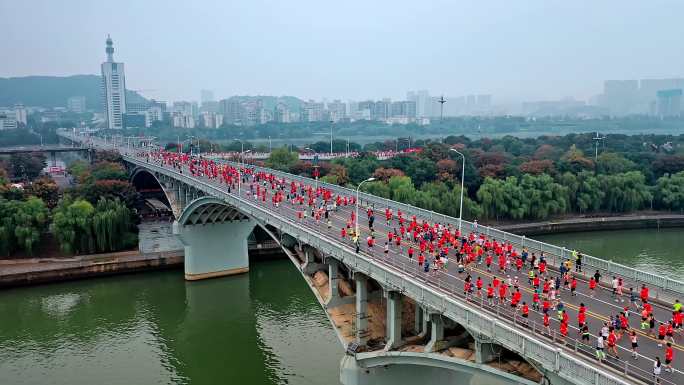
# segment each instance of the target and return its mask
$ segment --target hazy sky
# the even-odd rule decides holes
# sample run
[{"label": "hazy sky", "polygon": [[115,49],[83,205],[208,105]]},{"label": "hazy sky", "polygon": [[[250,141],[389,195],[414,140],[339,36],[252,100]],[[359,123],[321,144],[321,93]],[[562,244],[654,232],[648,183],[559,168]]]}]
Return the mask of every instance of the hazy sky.
[{"label": "hazy sky", "polygon": [[108,33],[114,38],[115,60],[126,62],[127,88],[150,90],[142,94],[162,100],[199,99],[199,89],[213,89],[217,98],[238,94],[292,95],[304,98],[354,99],[390,97],[403,99],[408,89],[428,89],[432,94],[459,95],[474,93],[493,93],[495,101],[573,97],[586,98],[601,92],[603,79],[650,78],[684,76],[684,0],[566,0],[562,1],[482,0],[463,1],[289,0],[218,0],[214,1],[90,0],[0,0],[0,76],[99,74],[99,65],[105,58],[105,38]]}]

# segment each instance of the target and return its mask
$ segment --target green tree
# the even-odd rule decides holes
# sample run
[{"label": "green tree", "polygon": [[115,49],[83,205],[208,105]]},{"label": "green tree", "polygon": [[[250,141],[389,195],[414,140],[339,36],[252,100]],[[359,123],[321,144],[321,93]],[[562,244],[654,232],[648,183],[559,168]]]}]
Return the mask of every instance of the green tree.
[{"label": "green tree", "polygon": [[92,218],[96,210],[91,203],[82,199],[78,199],[74,201],[65,198],[53,212],[53,221],[51,227],[52,232],[59,243],[62,251],[67,254],[74,254],[95,252],[95,241],[92,230]]},{"label": "green tree", "polygon": [[653,198],[649,188],[646,184],[644,175],[638,171],[632,171],[630,172],[612,175],[599,175],[599,181],[601,188],[605,193],[603,204],[603,208],[611,212],[628,212],[637,210],[642,208]]},{"label": "green tree", "polygon": [[684,211],[684,171],[671,175],[669,173],[658,179],[655,187],[656,201],[659,207],[674,210]]},{"label": "green tree", "polygon": [[29,154],[21,153],[16,154],[12,154],[9,161],[11,172],[15,178],[24,178],[30,181],[37,177],[47,165],[45,156],[40,153],[33,153]]},{"label": "green tree", "polygon": [[128,175],[125,169],[122,164],[109,161],[100,161],[92,166],[91,170],[91,174],[94,181],[107,180],[117,180],[128,181]]},{"label": "green tree", "polygon": [[44,203],[38,198],[34,197],[30,197],[26,200],[9,200],[0,199],[0,251],[5,255],[10,255],[17,250],[23,250],[31,255],[35,246],[44,230],[48,219],[48,211]]},{"label": "green tree", "polygon": [[615,174],[635,170],[636,164],[623,156],[617,153],[611,152],[603,152],[598,156],[597,165],[597,172],[605,174]]},{"label": "green tree", "polygon": [[285,147],[273,149],[269,157],[266,162],[266,164],[268,167],[283,171],[289,172],[298,161],[299,160],[297,152],[291,152]]}]

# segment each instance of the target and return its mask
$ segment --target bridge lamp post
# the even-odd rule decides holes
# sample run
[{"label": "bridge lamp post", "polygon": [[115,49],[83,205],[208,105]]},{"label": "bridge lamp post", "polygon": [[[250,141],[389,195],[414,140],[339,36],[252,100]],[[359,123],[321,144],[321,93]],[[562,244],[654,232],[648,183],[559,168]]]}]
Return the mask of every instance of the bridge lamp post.
[{"label": "bridge lamp post", "polygon": [[356,202],[355,229],[355,234],[358,238],[359,234],[359,192],[361,187],[364,183],[373,181],[377,178],[371,177],[363,181],[357,186],[356,193]]},{"label": "bridge lamp post", "polygon": [[[307,147],[304,149],[314,153],[314,159],[316,158],[317,154],[317,152],[311,148]],[[316,173],[315,178],[315,191],[317,191],[318,183],[318,173]],[[316,163],[314,166],[314,169],[318,168],[318,166]]]},{"label": "bridge lamp post", "polygon": [[458,230],[459,228],[459,233],[461,232],[462,222],[463,199],[464,185],[465,163],[465,158],[464,154],[455,149],[451,148],[450,151],[456,152],[458,154],[462,157],[462,168],[461,183],[460,200],[459,219],[459,223]]},{"label": "bridge lamp post", "polygon": [[248,149],[247,151],[241,151],[240,158],[240,162],[238,166],[238,172],[239,176],[238,185],[238,196],[240,196],[241,192],[241,183],[242,176],[241,165],[245,164],[244,163],[244,156],[245,154],[250,152],[251,150]]}]

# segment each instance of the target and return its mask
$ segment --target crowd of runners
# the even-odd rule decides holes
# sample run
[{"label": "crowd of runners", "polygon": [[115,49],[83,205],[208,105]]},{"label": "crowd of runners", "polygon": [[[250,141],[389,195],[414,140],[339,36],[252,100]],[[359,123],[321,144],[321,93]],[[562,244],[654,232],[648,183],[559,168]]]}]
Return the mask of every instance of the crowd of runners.
[{"label": "crowd of runners", "polygon": [[[551,266],[543,252],[536,252],[477,232],[463,233],[450,224],[431,223],[391,208],[364,207],[363,211],[364,221],[355,214],[356,197],[337,194],[331,190],[284,178],[248,167],[237,167],[207,159],[172,152],[158,151],[137,154],[146,159],[195,177],[204,177],[225,187],[229,193],[240,190],[244,196],[288,215],[298,222],[325,230],[351,246],[358,253],[363,252],[374,258],[403,257],[417,268],[428,280],[441,274],[451,274],[463,283],[463,296],[468,300],[506,308],[517,321],[529,325],[532,314],[536,314],[542,326],[535,330],[563,343],[572,331],[580,342],[594,347],[597,360],[604,361],[610,356],[619,359],[621,343],[633,360],[638,360],[640,343],[656,344],[663,354],[654,357],[653,375],[660,377],[661,371],[672,372],[675,358],[675,348],[683,333],[684,312],[681,304],[677,299],[666,312],[662,303],[655,304],[646,285],[635,287],[619,276],[605,277],[597,270],[587,278],[583,273],[583,255],[575,251],[557,266]],[[610,297],[596,295],[599,291],[610,292]],[[590,310],[589,303],[600,308]],[[614,315],[604,316],[608,310]]]}]

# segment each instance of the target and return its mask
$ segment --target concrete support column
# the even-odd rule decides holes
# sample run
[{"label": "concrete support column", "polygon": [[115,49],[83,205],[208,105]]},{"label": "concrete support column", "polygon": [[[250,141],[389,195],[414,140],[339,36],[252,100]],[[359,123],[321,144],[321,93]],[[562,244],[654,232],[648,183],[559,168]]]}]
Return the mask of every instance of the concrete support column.
[{"label": "concrete support column", "polygon": [[186,188],[184,184],[180,183],[178,185],[178,201],[180,205],[180,209],[182,210],[186,205],[186,197],[185,192]]},{"label": "concrete support column", "polygon": [[473,339],[475,339],[475,362],[479,364],[483,364],[489,362],[498,358],[498,356],[502,350],[502,347],[496,344],[492,343],[490,339],[485,337],[477,336]]},{"label": "concrete support column", "polygon": [[328,265],[329,287],[330,291],[328,299],[328,303],[335,301],[340,298],[339,293],[339,287],[338,285],[340,280],[339,273],[339,264],[336,260],[332,258],[328,258]]},{"label": "concrete support column", "polygon": [[401,293],[394,291],[387,291],[387,306],[386,313],[387,317],[386,324],[386,342],[385,350],[390,350],[398,347],[402,345],[402,298]]},{"label": "concrete support column", "polygon": [[256,224],[251,220],[243,220],[230,222],[214,223],[203,225],[181,225],[176,221],[173,225],[173,233],[179,236],[184,245],[185,259],[184,264],[186,280],[195,280],[244,273],[249,271],[249,264],[247,239]]},{"label": "concrete support column", "polygon": [[188,186],[185,189],[185,201],[186,205],[192,202],[192,187]]},{"label": "concrete support column", "polygon": [[433,352],[441,349],[441,347],[444,343],[444,324],[440,314],[436,314],[432,313],[434,314],[429,314],[431,336],[429,341],[425,348],[425,352]]},{"label": "concrete support column", "polygon": [[370,333],[368,329],[368,316],[367,312],[368,296],[368,286],[367,277],[361,274],[355,274],[356,290],[356,342],[360,345],[365,345],[369,338]]},{"label": "concrete support column", "polygon": [[415,316],[414,331],[418,336],[427,332],[427,324],[428,320],[425,314],[425,312],[421,305],[416,301],[415,306]]}]

